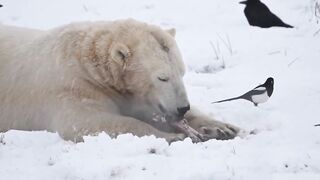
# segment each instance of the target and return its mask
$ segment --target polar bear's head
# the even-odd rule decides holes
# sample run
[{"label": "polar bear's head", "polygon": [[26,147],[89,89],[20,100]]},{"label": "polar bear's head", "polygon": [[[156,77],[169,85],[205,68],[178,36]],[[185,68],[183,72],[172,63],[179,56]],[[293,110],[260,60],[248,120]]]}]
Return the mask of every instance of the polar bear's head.
[{"label": "polar bear's head", "polygon": [[167,30],[163,30],[158,27],[142,23],[132,20],[126,20],[124,21],[117,21],[107,25],[103,31],[96,31],[94,36],[93,48],[89,48],[91,52],[94,49],[94,57],[91,57],[95,64],[96,71],[90,75],[101,85],[112,89],[122,96],[121,100],[115,100],[120,106],[120,112],[148,120],[157,117],[166,117],[167,120],[179,120],[190,108],[182,78],[185,72],[185,70],[181,55],[174,39],[175,33],[175,29]]}]

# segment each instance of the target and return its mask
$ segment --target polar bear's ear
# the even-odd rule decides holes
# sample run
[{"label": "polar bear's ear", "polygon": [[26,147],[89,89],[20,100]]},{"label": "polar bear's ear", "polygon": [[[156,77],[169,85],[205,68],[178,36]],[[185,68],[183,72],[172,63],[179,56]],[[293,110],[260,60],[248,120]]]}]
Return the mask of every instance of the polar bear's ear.
[{"label": "polar bear's ear", "polygon": [[175,37],[176,33],[176,29],[174,28],[170,28],[172,29],[165,30],[173,37]]},{"label": "polar bear's ear", "polygon": [[124,63],[131,55],[131,53],[129,49],[126,45],[118,43],[112,45],[110,50],[111,50],[110,54],[112,59],[117,62],[120,63]]}]

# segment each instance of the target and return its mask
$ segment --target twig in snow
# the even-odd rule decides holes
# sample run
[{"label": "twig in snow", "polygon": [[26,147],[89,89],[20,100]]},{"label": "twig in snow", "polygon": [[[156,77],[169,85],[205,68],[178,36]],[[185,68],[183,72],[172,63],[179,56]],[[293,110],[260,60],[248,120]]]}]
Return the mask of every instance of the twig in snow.
[{"label": "twig in snow", "polygon": [[268,54],[268,55],[272,55],[277,54],[282,52],[280,51],[274,51],[269,53]]},{"label": "twig in snow", "polygon": [[235,156],[236,155],[236,151],[234,146],[233,145],[232,149],[233,147],[232,152]]},{"label": "twig in snow", "polygon": [[0,137],[0,144],[5,145],[6,144],[4,140],[4,136],[5,138],[4,134],[1,134]]},{"label": "twig in snow", "polygon": [[[210,44],[214,52],[215,56],[215,58],[213,59],[217,60],[221,60],[222,64],[220,67],[223,69],[225,69],[226,66],[225,63],[224,57],[220,50],[219,42],[218,40],[215,47],[214,43],[211,41],[209,41]],[[204,71],[206,72],[210,72],[211,71],[210,68],[211,68],[210,66],[206,66]]]},{"label": "twig in snow", "polygon": [[320,31],[320,29],[316,31],[313,35],[314,36],[318,35]]},{"label": "twig in snow", "polygon": [[320,18],[320,6],[319,2],[315,2],[315,17]]},{"label": "twig in snow", "polygon": [[320,4],[318,0],[313,0],[313,2],[311,4],[312,17],[310,18],[313,18],[314,17],[317,24],[319,24],[320,16]]},{"label": "twig in snow", "polygon": [[85,4],[83,4],[83,8],[85,12],[88,12],[88,9]]},{"label": "twig in snow", "polygon": [[221,40],[226,47],[229,51],[230,55],[233,55],[233,51],[231,42],[229,37],[227,33],[226,37],[227,41],[225,41],[218,33],[217,35]]},{"label": "twig in snow", "polygon": [[221,54],[222,63],[221,68],[224,69],[225,69],[226,65],[225,64],[224,56],[222,55]]},{"label": "twig in snow", "polygon": [[217,49],[211,40],[210,42],[209,42],[215,54],[215,59],[218,60],[219,60],[219,56],[220,52],[219,47],[219,42],[217,42]]},{"label": "twig in snow", "polygon": [[288,64],[288,68],[289,67],[298,60],[300,59],[298,58],[296,58]]},{"label": "twig in snow", "polygon": [[228,164],[226,168],[228,171],[231,171],[232,176],[235,176],[235,172],[234,168],[229,166]]}]

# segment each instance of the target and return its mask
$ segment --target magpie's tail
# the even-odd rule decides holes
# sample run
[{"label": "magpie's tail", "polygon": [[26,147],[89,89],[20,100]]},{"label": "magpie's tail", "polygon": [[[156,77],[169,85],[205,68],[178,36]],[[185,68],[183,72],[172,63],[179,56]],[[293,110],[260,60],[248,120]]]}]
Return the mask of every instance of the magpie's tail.
[{"label": "magpie's tail", "polygon": [[230,101],[239,99],[243,99],[243,97],[241,96],[237,97],[232,98],[219,101],[211,102],[211,104],[216,103],[218,103]]},{"label": "magpie's tail", "polygon": [[285,24],[284,22],[283,27],[290,28],[294,28],[294,27],[288,24]]},{"label": "magpie's tail", "polygon": [[320,124],[316,124],[313,126],[320,126]]}]

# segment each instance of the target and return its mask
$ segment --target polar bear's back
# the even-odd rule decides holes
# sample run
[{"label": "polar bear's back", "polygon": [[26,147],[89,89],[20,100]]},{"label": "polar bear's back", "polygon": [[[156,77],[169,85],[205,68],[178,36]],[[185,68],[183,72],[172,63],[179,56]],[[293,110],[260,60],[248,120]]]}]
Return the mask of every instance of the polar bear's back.
[{"label": "polar bear's back", "polygon": [[[7,42],[11,42],[12,44],[16,42],[20,43],[24,43],[28,41],[29,41],[36,36],[37,36],[44,32],[40,30],[26,28],[22,27],[9,26],[1,24],[0,25],[0,45],[2,45]],[[10,41],[7,40],[10,39]]]},{"label": "polar bear's back", "polygon": [[26,48],[24,47],[31,42],[36,37],[42,34],[44,32],[43,31],[25,28],[19,27],[8,26],[0,24],[0,55],[1,59],[0,68],[7,62],[4,62],[10,59],[14,59],[10,56],[14,55],[18,55],[20,47]]},{"label": "polar bear's back", "polygon": [[[28,107],[30,107],[33,101],[27,100],[30,95],[30,90],[36,80],[34,79],[28,78],[30,74],[35,72],[38,68],[37,63],[33,63],[32,62],[33,57],[28,57],[28,52],[33,48],[31,45],[35,38],[42,35],[44,31],[30,29],[3,25],[0,24],[0,93],[1,91],[0,98],[0,121],[0,131],[3,131],[14,123],[16,123],[15,120],[19,120],[18,113],[21,118],[23,116],[28,116]],[[17,111],[24,111],[27,113],[19,114]],[[31,62],[34,66],[29,66],[26,64],[31,64]],[[21,124],[26,124],[26,122],[21,122]],[[19,125],[16,129],[21,129]]]}]

